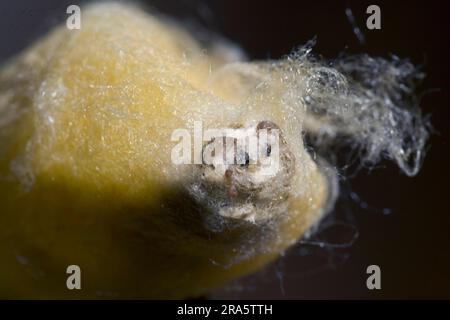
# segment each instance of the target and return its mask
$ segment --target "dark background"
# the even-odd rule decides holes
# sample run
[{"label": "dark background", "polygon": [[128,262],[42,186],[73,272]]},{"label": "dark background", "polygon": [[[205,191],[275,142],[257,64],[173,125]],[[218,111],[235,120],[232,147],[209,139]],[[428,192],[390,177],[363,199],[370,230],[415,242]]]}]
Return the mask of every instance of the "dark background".
[{"label": "dark background", "polygon": [[[372,55],[387,57],[392,54],[409,59],[428,75],[417,91],[422,97],[421,104],[424,114],[431,114],[434,131],[429,142],[424,165],[417,177],[410,178],[400,173],[399,169],[387,162],[381,163],[376,169],[359,171],[353,178],[342,180],[342,196],[335,210],[312,239],[291,249],[286,257],[257,274],[238,281],[212,294],[209,298],[287,298],[450,298],[450,212],[448,202],[450,197],[449,144],[449,25],[450,7],[447,1],[308,1],[218,0],[202,1],[192,0],[162,1],[145,1],[161,11],[188,23],[209,29],[240,45],[251,59],[281,58],[296,47],[317,35],[314,52],[326,58],[336,57],[340,52],[359,53],[366,52]],[[66,7],[71,4],[81,4],[87,1],[1,1],[0,6],[0,63],[25,47],[55,24],[64,21]],[[366,267],[372,264],[381,266],[382,290],[369,291],[366,287]],[[381,7],[381,30],[369,30],[365,27],[366,9],[372,3]],[[365,44],[359,42],[345,13],[346,8],[351,9],[358,25],[365,36]],[[327,242],[323,247],[316,244],[318,240]]]}]

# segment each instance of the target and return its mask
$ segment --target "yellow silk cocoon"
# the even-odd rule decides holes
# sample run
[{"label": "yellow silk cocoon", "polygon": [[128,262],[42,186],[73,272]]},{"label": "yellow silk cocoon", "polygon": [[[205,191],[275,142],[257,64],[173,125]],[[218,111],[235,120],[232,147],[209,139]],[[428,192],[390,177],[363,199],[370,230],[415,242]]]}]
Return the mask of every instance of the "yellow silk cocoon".
[{"label": "yellow silk cocoon", "polygon": [[[68,30],[65,25],[58,27],[3,67],[0,73],[0,297],[7,298],[176,298],[196,297],[235,278],[261,268],[298,240],[323,215],[330,196],[328,180],[305,150],[301,136],[305,111],[289,86],[283,70],[240,61],[233,48],[224,44],[211,44],[205,49],[188,33],[174,23],[136,8],[119,4],[98,4],[82,9],[82,26],[80,30]],[[170,136],[177,127],[192,130],[195,121],[202,121],[204,128],[221,128],[236,124],[270,119],[280,127],[295,158],[295,175],[291,183],[285,213],[257,222],[224,219],[226,226],[222,228],[206,221],[218,212],[202,212],[186,190],[192,175],[192,165],[173,165],[170,156],[175,143]],[[66,268],[73,264],[81,267],[82,290],[68,290]]]}]

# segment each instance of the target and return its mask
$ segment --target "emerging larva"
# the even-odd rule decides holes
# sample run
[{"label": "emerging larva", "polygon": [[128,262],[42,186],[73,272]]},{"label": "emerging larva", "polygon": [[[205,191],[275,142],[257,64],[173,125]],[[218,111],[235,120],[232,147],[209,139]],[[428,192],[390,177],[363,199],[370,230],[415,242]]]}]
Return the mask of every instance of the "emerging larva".
[{"label": "emerging larva", "polygon": [[[394,158],[407,173],[414,174],[420,162],[420,155],[413,168],[407,167],[407,159],[421,152],[426,138],[426,130],[417,108],[406,109],[388,90],[397,90],[393,83],[381,83],[377,74],[368,75],[373,82],[359,82],[351,76],[355,65],[362,66],[368,61],[343,60],[334,70],[308,58],[309,47],[281,61],[245,62],[238,59],[231,47],[221,46],[220,54],[206,55],[196,40],[179,26],[126,5],[106,3],[84,8],[82,30],[69,30],[62,25],[5,66],[0,73],[0,257],[0,296],[29,298],[104,297],[105,291],[111,297],[180,298],[197,296],[234,278],[258,269],[274,259],[313,227],[332,206],[336,192],[334,175],[307,152],[302,138],[310,134],[318,151],[326,149],[341,135],[368,151],[365,160],[375,162],[381,153]],[[279,166],[270,174],[263,174],[263,166],[254,162],[247,150],[237,147],[235,156],[240,161],[218,165],[213,163],[177,165],[171,161],[171,133],[180,128],[193,129],[195,121],[201,121],[205,128],[231,128],[238,123],[238,130],[257,137],[261,130],[280,131],[277,153],[273,147],[274,137],[269,134],[269,142],[258,146],[258,153],[269,159],[279,154]],[[82,291],[69,291],[64,287],[66,266],[79,264],[84,278]],[[409,76],[409,65],[378,60],[370,63],[387,64],[382,71]],[[201,151],[203,158],[217,146],[218,139],[203,144]],[[224,144],[235,147],[235,138],[227,137]],[[405,146],[405,138],[415,143]]]}]

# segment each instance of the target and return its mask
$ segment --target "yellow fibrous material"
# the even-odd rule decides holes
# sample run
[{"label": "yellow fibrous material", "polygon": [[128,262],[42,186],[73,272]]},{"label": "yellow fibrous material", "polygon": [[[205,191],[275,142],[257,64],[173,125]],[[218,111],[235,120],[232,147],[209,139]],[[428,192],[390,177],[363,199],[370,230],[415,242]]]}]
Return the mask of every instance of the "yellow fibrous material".
[{"label": "yellow fibrous material", "polygon": [[[240,74],[246,63],[231,60],[233,49],[221,44],[220,50],[204,49],[182,28],[132,7],[116,4],[101,4],[82,9],[82,26],[80,30],[70,30],[62,25],[3,67],[0,78],[0,297],[19,298],[182,298],[198,296],[232,279],[255,270],[272,260],[301,237],[322,215],[329,195],[327,181],[304,148],[301,135],[303,119],[301,107],[283,104],[289,97],[283,77],[275,70],[269,73],[271,86],[254,83],[251,76]],[[170,158],[175,142],[171,141],[171,134],[177,127],[192,130],[194,121],[201,121],[204,128],[218,128],[264,120],[275,122],[280,127],[295,158],[295,175],[290,185],[285,213],[257,222],[226,218],[217,220],[218,212],[201,210],[189,190],[193,165],[174,165]],[[82,290],[68,290],[66,269],[70,264],[81,267]]]}]

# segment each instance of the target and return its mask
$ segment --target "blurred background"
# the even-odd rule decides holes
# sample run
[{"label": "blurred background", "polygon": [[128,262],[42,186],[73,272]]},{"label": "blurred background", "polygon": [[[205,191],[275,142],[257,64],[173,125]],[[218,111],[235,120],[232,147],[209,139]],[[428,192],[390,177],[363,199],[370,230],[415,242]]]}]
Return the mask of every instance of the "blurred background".
[{"label": "blurred background", "polygon": [[[334,212],[323,222],[315,235],[310,239],[302,241],[277,262],[258,273],[247,277],[218,290],[206,298],[298,299],[359,298],[377,299],[382,298],[450,298],[450,234],[449,107],[449,3],[445,1],[372,1],[279,0],[275,1],[253,0],[152,0],[139,2],[175,18],[187,25],[210,30],[235,43],[245,51],[249,59],[276,59],[281,58],[317,35],[314,53],[329,60],[343,53],[366,53],[387,58],[392,54],[409,59],[428,75],[418,89],[423,112],[430,115],[434,131],[429,142],[424,165],[418,176],[410,179],[391,163],[383,162],[372,170],[350,171],[341,184],[341,196]],[[0,62],[3,63],[53,26],[66,20],[66,7],[72,4],[81,5],[89,1],[44,0],[36,1],[0,1]],[[381,30],[367,30],[366,25],[366,8],[373,3],[381,8]],[[368,290],[366,286],[366,267],[373,264],[381,267],[381,290]],[[354,33],[354,27],[359,28],[360,33]]]}]

